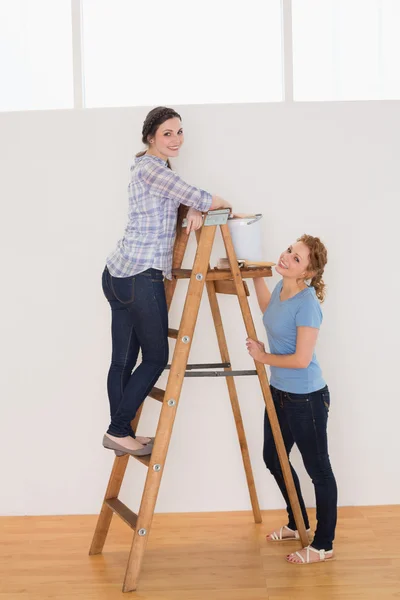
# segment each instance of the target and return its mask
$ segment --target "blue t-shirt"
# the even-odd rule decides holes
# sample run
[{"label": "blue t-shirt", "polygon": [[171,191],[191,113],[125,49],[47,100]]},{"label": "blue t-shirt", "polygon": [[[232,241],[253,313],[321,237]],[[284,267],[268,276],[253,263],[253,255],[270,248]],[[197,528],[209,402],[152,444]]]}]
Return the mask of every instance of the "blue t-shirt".
[{"label": "blue t-shirt", "polygon": [[[271,354],[284,355],[294,354],[296,350],[297,327],[305,326],[319,329],[322,321],[322,312],[313,287],[308,287],[285,301],[280,301],[280,295],[283,283],[281,280],[273,290],[269,304],[263,316],[263,322],[266,329]],[[322,389],[326,385],[314,351],[309,367],[302,369],[271,367],[271,385],[282,391],[303,394],[310,393]]]}]

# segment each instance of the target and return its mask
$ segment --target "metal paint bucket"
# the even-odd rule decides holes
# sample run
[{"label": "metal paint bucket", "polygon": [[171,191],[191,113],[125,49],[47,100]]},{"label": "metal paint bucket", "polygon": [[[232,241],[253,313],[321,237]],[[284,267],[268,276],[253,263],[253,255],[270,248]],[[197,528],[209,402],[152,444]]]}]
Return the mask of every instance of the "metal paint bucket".
[{"label": "metal paint bucket", "polygon": [[235,252],[238,259],[261,262],[263,259],[262,241],[261,214],[251,215],[243,217],[234,217],[228,220],[228,224],[230,231]]}]

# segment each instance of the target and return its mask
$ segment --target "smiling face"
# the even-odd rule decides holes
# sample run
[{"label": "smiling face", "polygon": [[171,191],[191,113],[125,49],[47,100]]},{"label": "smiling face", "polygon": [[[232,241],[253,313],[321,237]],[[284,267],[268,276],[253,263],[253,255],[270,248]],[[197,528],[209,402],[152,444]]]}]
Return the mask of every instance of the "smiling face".
[{"label": "smiling face", "polygon": [[174,117],[167,120],[158,127],[154,136],[149,136],[150,152],[155,155],[164,160],[178,156],[180,148],[184,142],[184,138],[182,124],[179,118]]},{"label": "smiling face", "polygon": [[298,241],[292,245],[285,251],[281,255],[275,268],[276,272],[283,276],[283,277],[297,280],[302,279],[302,280],[310,278],[313,274],[308,271],[309,266],[310,254],[309,250],[306,244]]}]

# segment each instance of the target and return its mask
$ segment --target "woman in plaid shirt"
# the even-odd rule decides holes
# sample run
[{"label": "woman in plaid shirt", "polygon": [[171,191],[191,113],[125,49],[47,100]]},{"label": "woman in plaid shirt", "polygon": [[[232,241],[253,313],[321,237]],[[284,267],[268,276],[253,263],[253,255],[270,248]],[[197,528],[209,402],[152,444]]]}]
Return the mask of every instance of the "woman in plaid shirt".
[{"label": "woman in plaid shirt", "polygon": [[[172,256],[178,209],[181,203],[189,207],[187,233],[202,226],[202,212],[220,208],[231,208],[229,203],[220,198],[187,183],[171,170],[168,158],[177,157],[184,138],[180,115],[171,108],[159,107],[152,110],[145,119],[142,132],[142,142],[148,146],[146,151],[138,154],[131,168],[131,177],[128,189],[129,195],[129,208],[128,221],[123,238],[118,242],[114,251],[108,256],[102,278],[103,291],[111,307],[112,315],[112,357],[107,382],[111,416],[111,423],[103,439],[103,446],[114,450],[117,455],[125,454],[142,455],[150,454],[153,446],[151,438],[136,437],[130,425],[138,409],[164,370],[168,360],[168,317],[163,278],[172,278]],[[140,349],[142,353],[142,363],[134,370]]]}]

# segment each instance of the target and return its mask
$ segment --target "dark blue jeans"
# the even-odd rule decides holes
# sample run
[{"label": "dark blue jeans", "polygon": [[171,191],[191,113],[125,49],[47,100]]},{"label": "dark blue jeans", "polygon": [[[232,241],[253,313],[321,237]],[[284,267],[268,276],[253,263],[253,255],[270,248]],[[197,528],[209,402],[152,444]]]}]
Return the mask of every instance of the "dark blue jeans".
[{"label": "dark blue jeans", "polygon": [[[111,423],[107,432],[117,437],[135,436],[131,426],[132,419],[165,368],[168,361],[168,316],[162,271],[154,269],[149,269],[137,275],[123,278],[112,277],[106,266],[102,276],[103,291],[111,307],[112,315],[111,333],[112,337],[112,357],[107,382],[107,386],[110,405]],[[142,353],[142,362],[134,371],[140,348]]]},{"label": "dark blue jeans", "polygon": [[[289,454],[294,444],[298,446],[307,472],[311,478],[315,489],[317,526],[312,546],[317,549],[332,550],[337,517],[337,486],[328,455],[327,426],[330,398],[328,387],[309,394],[294,394],[281,391],[271,386],[271,391],[287,453]],[[265,464],[275,478],[287,505],[288,519],[288,527],[296,529],[295,522],[278,457],[267,413],[265,413],[264,426],[264,448],[263,453]],[[301,491],[298,477],[291,464],[290,465],[306,528],[309,528],[309,521]]]}]

